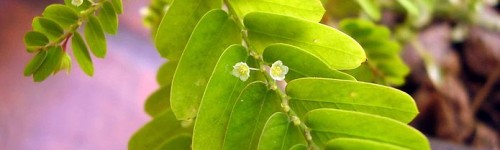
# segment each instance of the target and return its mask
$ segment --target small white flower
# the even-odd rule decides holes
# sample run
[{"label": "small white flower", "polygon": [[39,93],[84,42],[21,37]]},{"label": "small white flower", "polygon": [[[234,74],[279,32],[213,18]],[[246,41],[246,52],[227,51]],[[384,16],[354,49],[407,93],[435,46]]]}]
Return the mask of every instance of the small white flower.
[{"label": "small white flower", "polygon": [[287,66],[283,65],[283,64],[279,59],[278,61],[274,62],[271,67],[270,70],[270,75],[274,80],[281,81],[285,79],[285,75],[288,73],[289,69]]},{"label": "small white flower", "polygon": [[71,4],[72,2],[72,6],[73,5],[78,7],[79,6],[83,4],[83,0],[72,0]]},{"label": "small white flower", "polygon": [[233,75],[240,78],[240,80],[245,81],[249,78],[250,74],[250,69],[248,65],[246,63],[242,62],[240,62],[236,63],[233,67],[232,75]]}]

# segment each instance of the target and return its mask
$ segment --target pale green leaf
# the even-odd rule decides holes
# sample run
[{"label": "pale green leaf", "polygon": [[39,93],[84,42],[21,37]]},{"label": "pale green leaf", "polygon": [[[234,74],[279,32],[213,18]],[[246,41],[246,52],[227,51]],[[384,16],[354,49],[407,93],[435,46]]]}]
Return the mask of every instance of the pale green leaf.
[{"label": "pale green leaf", "polygon": [[277,112],[270,117],[266,123],[261,135],[260,140],[258,144],[258,150],[288,150],[293,146],[297,144],[307,144],[302,133],[291,121],[286,114],[281,112]]},{"label": "pale green leaf", "polygon": [[40,82],[44,80],[51,75],[54,71],[54,70],[58,68],[61,61],[63,57],[63,51],[61,47],[59,46],[55,47],[51,47],[47,49],[47,55],[45,59],[36,72],[34,72],[33,77],[34,81],[36,82]]},{"label": "pale green leaf", "polygon": [[36,17],[33,19],[32,26],[34,31],[37,31],[45,34],[50,40],[50,41],[54,41],[61,37],[64,33],[64,31],[60,25],[59,25],[55,22],[49,19],[40,17]]},{"label": "pale green leaf", "polygon": [[57,66],[53,73],[54,74],[58,73],[59,71],[66,70],[66,73],[69,74],[71,69],[71,58],[68,54],[64,52],[64,54],[62,56],[61,60]]},{"label": "pale green leaf", "polygon": [[145,125],[130,138],[128,145],[128,150],[150,150],[159,148],[163,147],[163,143],[176,136],[176,135],[190,133],[192,128],[188,127],[183,127],[180,121],[177,121],[175,117],[171,111],[166,111],[161,114]]},{"label": "pale green leaf", "polygon": [[298,47],[286,44],[282,44],[274,44],[269,46],[265,49],[263,54],[263,58],[265,62],[271,64],[279,60],[283,62],[283,64],[289,67],[289,71],[286,76],[286,80],[289,81],[299,78],[306,77],[319,77],[340,79],[351,80],[355,80],[354,77],[342,72],[329,68],[327,64],[315,56],[304,50]]},{"label": "pale green leaf", "polygon": [[24,38],[24,42],[27,48],[27,51],[31,53],[37,50],[41,50],[43,47],[49,43],[49,39],[42,33],[34,31],[29,31],[31,32],[26,33]]},{"label": "pale green leaf", "polygon": [[77,13],[75,10],[68,6],[60,4],[53,4],[46,7],[46,8],[42,14],[45,17],[51,19],[56,22],[60,25],[65,29],[69,29],[70,26],[76,24],[79,18]]},{"label": "pale green leaf", "polygon": [[319,147],[323,148],[326,143],[332,139],[339,138],[356,138],[374,141],[374,142],[385,143],[416,150],[425,150],[430,149],[429,143],[425,136],[415,129],[398,121],[387,118],[369,114],[357,112],[334,109],[327,109],[326,108],[313,110],[306,114],[305,123],[311,130],[312,138]]},{"label": "pale green leaf", "polygon": [[86,45],[81,35],[77,32],[75,32],[72,38],[72,42],[71,43],[73,51],[74,57],[76,58],[77,62],[84,73],[85,73],[89,76],[93,76],[94,70],[92,60],[89,53]]},{"label": "pale green leaf", "polygon": [[384,143],[369,140],[352,138],[337,138],[327,142],[326,145],[325,150],[368,150],[366,149],[375,150],[409,150],[408,148],[400,147],[395,145]]},{"label": "pale green leaf", "polygon": [[171,86],[170,85],[166,85],[161,87],[149,96],[146,100],[145,105],[145,109],[146,113],[152,117],[154,117],[163,112],[167,111],[170,106],[170,100],[169,102]]},{"label": "pale green leaf", "polygon": [[307,150],[308,149],[306,145],[302,144],[298,144],[293,146],[288,150]]},{"label": "pale green leaf", "polygon": [[95,56],[99,58],[104,58],[106,54],[106,41],[103,29],[100,22],[96,17],[92,15],[88,17],[88,21],[85,27],[84,32],[85,38],[89,47]]},{"label": "pale green leaf", "polygon": [[204,15],[204,14],[213,9],[221,8],[222,4],[222,0],[175,0],[172,4],[159,25],[155,40],[155,45],[162,57],[167,58],[171,60],[178,60],[183,52],[194,29],[198,22]]},{"label": "pale green leaf", "polygon": [[190,134],[180,134],[180,135],[173,137],[163,143],[161,143],[163,144],[154,150],[190,150],[191,148],[192,138]]},{"label": "pale green leaf", "polygon": [[30,61],[25,68],[24,72],[24,76],[29,76],[31,75],[38,70],[39,67],[41,66],[45,59],[47,55],[47,51],[44,50],[37,53],[37,55],[35,55],[33,59],[30,60]]},{"label": "pale green leaf", "polygon": [[366,58],[365,54],[361,46],[354,40],[345,34],[331,27],[317,23],[286,16],[259,12],[255,12],[247,15],[244,20],[245,25],[248,29],[248,33],[250,42],[250,46],[260,53],[268,46],[275,43],[283,43],[293,45],[301,48],[319,58],[330,66],[330,68],[342,70],[347,69],[353,69],[359,66]]},{"label": "pale green leaf", "polygon": [[122,0],[110,0],[110,1],[113,6],[113,7],[117,14],[122,14],[123,12],[123,7]]},{"label": "pale green leaf", "polygon": [[420,13],[418,8],[416,4],[413,1],[415,0],[397,0],[398,3],[407,11],[408,15],[408,16],[412,17],[417,18],[420,16]]},{"label": "pale green leaf", "polygon": [[380,20],[381,16],[381,9],[379,5],[377,0],[356,0],[361,7],[368,16],[372,19],[376,21]]},{"label": "pale green leaf", "polygon": [[107,1],[103,3],[101,8],[97,16],[99,20],[101,23],[103,30],[107,33],[112,34],[116,34],[118,30],[118,19],[117,14],[114,9],[112,5],[109,1]]},{"label": "pale green leaf", "polygon": [[410,70],[402,60],[400,55],[401,47],[398,42],[392,39],[390,31],[387,27],[376,25],[373,23],[365,20],[357,19],[344,19],[340,24],[340,29],[353,37],[361,44],[365,51],[368,58],[367,62],[362,64],[360,67],[352,70],[346,70],[345,72],[352,75],[361,81],[370,82],[387,85],[400,85],[404,83],[405,77],[409,74]]},{"label": "pale green leaf", "polygon": [[257,149],[257,147],[262,131],[267,120],[273,113],[281,111],[280,102],[281,100],[275,91],[268,89],[268,86],[263,82],[253,82],[246,87],[238,98],[232,110],[231,117],[228,124],[226,134],[224,141],[224,149],[232,150],[233,149]]},{"label": "pale green leaf", "polygon": [[157,73],[156,79],[160,86],[170,85],[172,82],[172,81],[178,62],[177,60],[169,60],[169,61],[163,64],[160,68]]},{"label": "pale green leaf", "polygon": [[258,11],[261,12],[265,12],[279,14],[303,19],[308,20],[314,22],[319,22],[322,18],[325,11],[321,3],[321,1],[317,0],[306,0],[308,1],[300,0],[228,0],[229,4],[234,10],[237,16],[242,19],[249,13]]},{"label": "pale green leaf", "polygon": [[240,45],[232,45],[224,52],[218,61],[216,66],[207,85],[207,87],[204,93],[196,120],[193,141],[193,149],[222,149],[222,145],[224,141],[224,137],[232,109],[239,95],[243,89],[252,79],[250,79],[245,82],[241,81],[239,78],[232,75],[233,65],[239,62],[246,62],[248,55],[245,48]]},{"label": "pale green leaf", "polygon": [[234,44],[241,43],[241,32],[238,27],[228,14],[222,10],[212,10],[203,17],[193,33],[178,64],[174,77],[172,85],[171,98],[171,106],[174,113],[179,120],[191,119],[195,117],[206,86],[213,71],[218,59],[226,48],[230,45]]},{"label": "pale green leaf", "polygon": [[290,82],[286,88],[287,94],[292,98],[289,102],[292,109],[301,116],[310,111],[319,108],[331,108],[355,111],[373,114],[387,117],[395,119],[404,123],[408,123],[418,114],[418,110],[412,97],[402,91],[393,88],[370,83],[343,80],[320,78],[302,78]]}]

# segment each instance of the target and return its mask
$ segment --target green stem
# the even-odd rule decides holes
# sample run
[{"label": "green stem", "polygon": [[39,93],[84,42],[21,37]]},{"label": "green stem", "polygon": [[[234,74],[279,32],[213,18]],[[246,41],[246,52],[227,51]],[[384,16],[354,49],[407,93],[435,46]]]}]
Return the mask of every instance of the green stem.
[{"label": "green stem", "polygon": [[265,63],[263,59],[259,54],[250,44],[248,37],[247,30],[244,25],[240,20],[240,19],[235,12],[233,7],[227,0],[223,0],[228,8],[230,14],[241,29],[242,33],[243,42],[247,45],[248,51],[253,58],[257,61],[261,71],[265,77],[269,88],[274,91],[278,94],[281,100],[281,104],[283,111],[289,118],[294,124],[296,126],[302,131],[305,138],[307,142],[308,150],[314,150],[319,149],[314,142],[312,138],[310,130],[304,122],[300,120],[300,119],[296,114],[290,107],[288,104],[290,97],[286,95],[286,93],[279,88],[276,81],[271,77],[269,73],[266,72],[266,67]]}]

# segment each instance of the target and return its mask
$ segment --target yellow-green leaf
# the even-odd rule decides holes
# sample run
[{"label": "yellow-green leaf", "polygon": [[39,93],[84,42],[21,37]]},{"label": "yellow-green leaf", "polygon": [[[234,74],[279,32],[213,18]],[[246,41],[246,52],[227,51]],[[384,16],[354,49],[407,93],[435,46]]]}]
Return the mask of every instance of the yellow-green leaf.
[{"label": "yellow-green leaf", "polygon": [[116,34],[118,30],[118,19],[117,14],[114,9],[112,5],[109,1],[107,1],[103,3],[100,11],[99,11],[97,16],[99,20],[101,23],[103,30],[107,33],[112,34]]},{"label": "yellow-green leaf", "polygon": [[172,84],[171,99],[171,107],[178,120],[185,120],[194,118],[196,116],[204,91],[216,64],[219,58],[226,48],[233,44],[241,43],[241,32],[235,23],[225,11],[221,10],[212,10],[205,15],[195,29],[183,53],[176,70]]},{"label": "yellow-green leaf", "polygon": [[292,17],[268,13],[258,12],[254,12],[247,15],[244,20],[245,25],[248,29],[249,43],[257,52],[262,53],[267,46],[277,43],[284,43],[299,47],[319,58],[327,64],[328,64],[330,68],[341,70],[348,69],[354,69],[367,59],[362,48],[355,40],[343,33],[335,29],[325,25]]},{"label": "yellow-green leaf", "polygon": [[92,15],[88,17],[88,21],[85,27],[84,32],[85,38],[89,47],[95,56],[99,58],[104,58],[106,54],[106,41],[104,33],[100,22],[96,17]]},{"label": "yellow-green leaf", "polygon": [[72,38],[72,42],[71,43],[73,51],[74,57],[76,58],[77,62],[82,70],[89,76],[93,76],[94,70],[92,60],[89,53],[86,45],[83,39],[79,33],[77,32],[75,32]]}]

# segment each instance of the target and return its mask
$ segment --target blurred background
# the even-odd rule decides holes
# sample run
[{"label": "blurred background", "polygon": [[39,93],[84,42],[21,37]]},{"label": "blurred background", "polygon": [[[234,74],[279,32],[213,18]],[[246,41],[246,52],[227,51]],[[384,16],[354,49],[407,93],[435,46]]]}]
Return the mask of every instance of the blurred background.
[{"label": "blurred background", "polygon": [[[93,59],[95,70],[94,77],[87,77],[74,62],[70,75],[60,73],[41,83],[34,83],[31,78],[22,76],[23,68],[32,56],[26,52],[23,43],[23,35],[31,29],[32,18],[40,14],[46,6],[52,3],[62,3],[63,0],[0,0],[0,150],[25,150],[90,149],[103,150],[126,149],[128,140],[134,132],[150,119],[143,110],[145,98],[158,88],[155,78],[156,71],[163,62],[154,48],[149,30],[145,28],[140,13],[141,8],[148,6],[151,0],[124,0],[124,12],[120,17],[119,31],[117,35],[108,37],[108,53],[105,59]],[[394,39],[401,43],[401,56],[412,72],[403,76],[405,83],[396,86],[414,97],[421,113],[411,124],[428,136],[434,149],[499,149],[500,123],[500,7],[497,0],[419,0],[419,9],[433,9],[421,12],[413,21],[405,12],[405,8],[392,3],[384,3],[390,0],[379,0],[379,4],[383,9],[377,22],[389,28]],[[363,18],[369,20],[372,14],[360,12],[364,7],[350,0],[322,0],[327,11],[322,23],[337,27],[342,18]],[[150,26],[155,27],[158,20],[158,14],[150,14]],[[429,1],[434,1],[436,5],[430,7]],[[468,2],[474,2],[472,8]],[[170,0],[155,0],[166,2]],[[160,9],[166,4],[162,3]]]},{"label": "blurred background", "polygon": [[24,67],[32,56],[26,52],[23,42],[24,33],[31,30],[32,18],[41,14],[44,8],[52,3],[63,3],[63,0],[0,0],[0,150],[80,150],[103,150],[126,149],[128,140],[134,132],[150,119],[143,111],[144,101],[157,87],[155,78],[156,72],[163,60],[158,55],[150,39],[149,29],[144,28],[139,11],[141,7],[149,5],[149,0],[124,0],[124,13],[120,17],[119,33],[114,36],[108,36],[108,53],[105,59],[94,59],[95,73],[93,77],[88,77],[80,70],[75,61],[70,75],[60,73],[41,83],[34,83],[31,77],[23,77],[22,73]]}]

